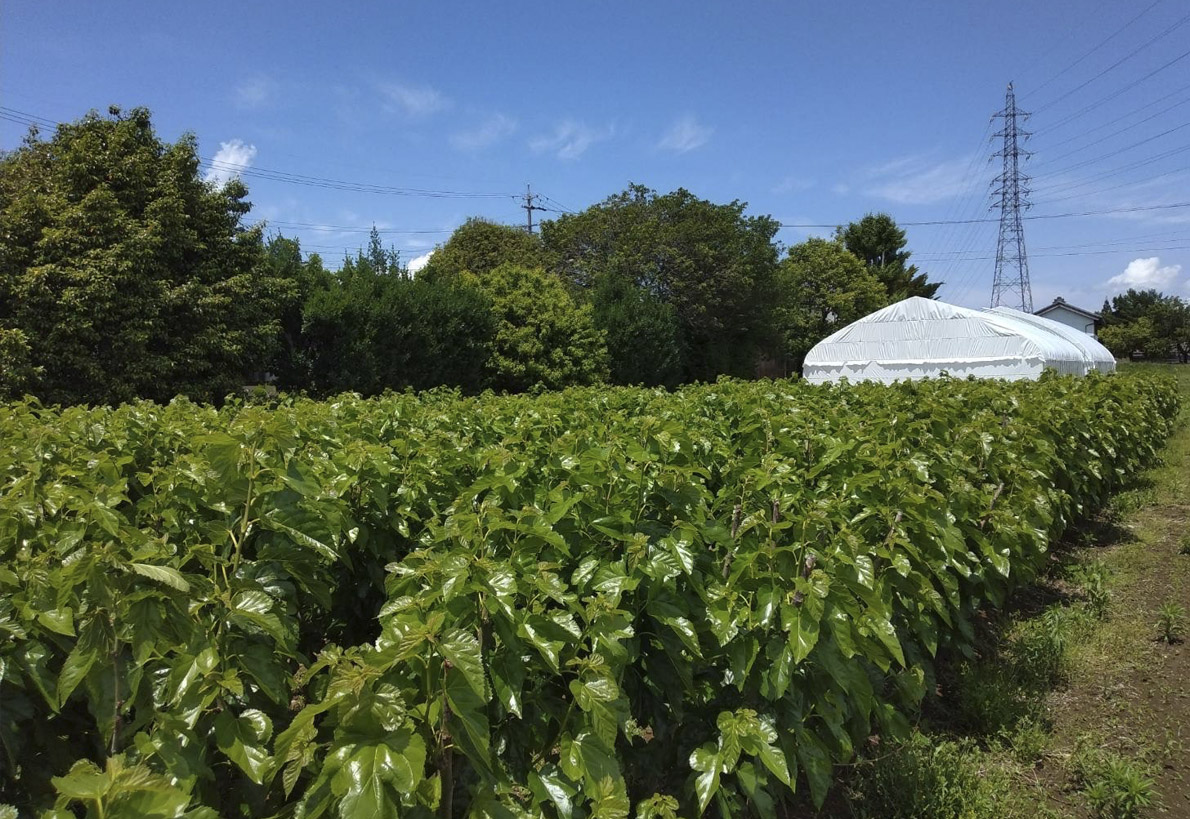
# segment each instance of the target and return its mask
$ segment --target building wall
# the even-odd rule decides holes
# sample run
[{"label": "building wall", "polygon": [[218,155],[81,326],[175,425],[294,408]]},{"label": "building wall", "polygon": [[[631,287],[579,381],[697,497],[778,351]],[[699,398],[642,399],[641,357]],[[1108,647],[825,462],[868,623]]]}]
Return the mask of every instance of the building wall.
[{"label": "building wall", "polygon": [[1058,306],[1041,314],[1046,318],[1053,320],[1094,336],[1095,332],[1094,320],[1061,305]]}]

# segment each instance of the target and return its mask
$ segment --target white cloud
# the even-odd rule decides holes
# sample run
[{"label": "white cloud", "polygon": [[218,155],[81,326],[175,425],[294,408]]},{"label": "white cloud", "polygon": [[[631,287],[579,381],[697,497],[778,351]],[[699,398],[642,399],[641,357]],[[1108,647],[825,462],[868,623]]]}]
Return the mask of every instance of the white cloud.
[{"label": "white cloud", "polygon": [[270,78],[264,75],[256,75],[244,80],[235,87],[233,97],[236,106],[242,109],[249,109],[258,108],[266,104],[274,94],[278,85]]},{"label": "white cloud", "polygon": [[237,138],[227,142],[221,142],[219,151],[213,157],[212,166],[207,172],[204,179],[220,188],[233,178],[238,178],[241,172],[249,167],[256,156],[257,152],[255,145],[247,144]]},{"label": "white cloud", "polygon": [[1181,271],[1181,265],[1171,265],[1161,266],[1159,257],[1137,258],[1130,262],[1123,273],[1113,277],[1106,282],[1107,287],[1158,288],[1168,286],[1177,278]]},{"label": "white cloud", "polygon": [[663,136],[657,145],[659,149],[679,154],[688,152],[704,145],[710,138],[713,132],[712,128],[700,124],[693,115],[685,115],[677,120]]},{"label": "white cloud", "polygon": [[[931,204],[961,195],[974,183],[967,172],[975,169],[970,156],[938,161],[916,156],[901,158],[869,170],[865,175],[870,181],[869,194],[901,204]],[[975,182],[976,190],[982,190],[982,182]],[[984,174],[986,170],[981,168],[980,173]]]},{"label": "white cloud", "polygon": [[457,132],[450,137],[450,142],[457,150],[469,152],[481,150],[512,135],[517,130],[517,124],[515,120],[503,114],[497,113],[486,120],[473,130]]},{"label": "white cloud", "polygon": [[610,126],[604,129],[593,128],[577,121],[568,119],[559,123],[552,134],[538,137],[529,142],[529,147],[535,152],[552,152],[562,159],[576,159],[588,150],[594,143],[608,139],[614,134],[614,128]]},{"label": "white cloud", "polygon": [[815,185],[814,181],[805,179],[791,174],[783,179],[771,189],[771,192],[777,194],[798,192],[810,189]]},{"label": "white cloud", "polygon": [[428,252],[414,258],[410,261],[407,267],[409,273],[416,273],[424,268],[435,251],[431,250]]},{"label": "white cloud", "polygon": [[435,89],[429,86],[395,82],[379,83],[379,91],[386,101],[385,107],[391,111],[399,111],[411,117],[424,117],[450,107],[450,100]]}]

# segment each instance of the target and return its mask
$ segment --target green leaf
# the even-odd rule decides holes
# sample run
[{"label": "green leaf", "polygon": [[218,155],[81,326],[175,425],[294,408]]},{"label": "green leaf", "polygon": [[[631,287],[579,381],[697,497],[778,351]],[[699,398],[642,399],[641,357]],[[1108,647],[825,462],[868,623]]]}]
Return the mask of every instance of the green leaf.
[{"label": "green leaf", "polygon": [[[810,601],[816,598],[808,594],[800,605],[785,604],[781,606],[783,627],[787,632],[789,644],[792,650],[794,664],[800,663],[811,651],[817,643],[820,632],[820,614],[814,611],[815,607]],[[819,613],[821,608],[819,603]]]},{"label": "green leaf", "polygon": [[828,749],[812,731],[798,727],[796,732],[797,748],[797,756],[806,775],[811,791],[811,797],[816,807],[821,808],[832,781],[833,767]]},{"label": "green leaf", "polygon": [[664,616],[657,619],[676,633],[686,647],[697,657],[702,657],[697,634],[690,620],[685,617],[679,616],[674,617]]},{"label": "green leaf", "polygon": [[903,668],[905,665],[904,655],[894,628],[888,619],[873,612],[869,612],[861,618],[859,626],[863,630],[876,637]]},{"label": "green leaf", "polygon": [[492,769],[490,754],[490,732],[484,700],[475,692],[470,683],[458,668],[446,669],[445,692],[451,711],[447,728],[455,739],[459,747],[477,769],[487,775]]},{"label": "green leaf", "polygon": [[694,573],[695,555],[693,543],[689,538],[680,536],[664,538],[663,543],[677,559],[686,575],[690,576]]},{"label": "green leaf", "polygon": [[271,722],[266,715],[256,709],[248,709],[236,718],[228,709],[219,713],[215,721],[216,746],[257,784],[262,784],[271,759],[264,745],[272,732]]},{"label": "green leaf", "polygon": [[190,591],[190,585],[178,570],[168,566],[138,563],[131,563],[127,565],[133,572],[185,593]]},{"label": "green leaf", "polygon": [[492,686],[498,699],[508,711],[518,717],[522,717],[522,688],[526,673],[526,666],[519,655],[515,654],[510,647],[505,647],[490,657],[490,669]]},{"label": "green leaf", "polygon": [[565,780],[561,772],[553,764],[547,764],[539,771],[529,771],[529,784],[540,802],[547,799],[555,805],[559,819],[570,819],[573,815],[573,803],[572,799],[576,792],[575,788]]},{"label": "green leaf", "polygon": [[80,760],[73,765],[67,775],[62,777],[53,777],[51,781],[57,791],[62,795],[70,799],[87,800],[98,800],[104,797],[111,787],[111,780],[108,775],[100,771],[90,760]]},{"label": "green leaf", "polygon": [[345,819],[364,816],[399,817],[399,803],[397,794],[413,794],[424,778],[426,755],[425,745],[421,737],[407,730],[402,730],[381,741],[351,746],[345,762],[332,777],[331,786],[333,792],[343,794],[337,812]]},{"label": "green leaf", "polygon": [[565,644],[560,640],[551,640],[546,636],[550,631],[551,622],[538,615],[530,615],[522,623],[518,631],[519,635],[529,641],[541,654],[555,674],[560,672],[560,653]]},{"label": "green leaf", "polygon": [[446,659],[461,673],[478,697],[486,702],[490,696],[487,689],[479,641],[473,633],[460,629],[454,629],[447,632],[436,646]]},{"label": "green leaf", "polygon": [[57,683],[58,705],[64,704],[73,692],[88,674],[99,658],[101,642],[104,629],[97,621],[91,620],[83,629],[79,639],[64,662]]},{"label": "green leaf", "polygon": [[73,613],[71,607],[63,607],[55,609],[43,611],[38,614],[37,619],[44,626],[54,632],[62,635],[71,637],[75,636],[73,621]]},{"label": "green leaf", "polygon": [[708,743],[696,749],[689,758],[689,763],[692,769],[700,772],[695,781],[695,791],[698,801],[700,814],[704,813],[719,787],[722,761],[714,745]]}]

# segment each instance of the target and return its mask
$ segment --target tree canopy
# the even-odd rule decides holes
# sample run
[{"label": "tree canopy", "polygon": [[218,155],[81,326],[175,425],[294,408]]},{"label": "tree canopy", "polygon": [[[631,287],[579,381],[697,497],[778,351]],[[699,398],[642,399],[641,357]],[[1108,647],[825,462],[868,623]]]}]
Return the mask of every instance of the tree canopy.
[{"label": "tree canopy", "polygon": [[886,305],[889,299],[881,281],[838,240],[811,238],[790,248],[780,267],[778,279],[779,285],[775,321],[779,334],[778,352],[789,369],[800,370],[805,357],[813,345],[837,329]]},{"label": "tree canopy", "polygon": [[910,252],[905,250],[906,242],[905,231],[897,226],[890,215],[882,213],[869,213],[860,220],[836,230],[836,237],[847,249],[864,263],[868,269],[884,286],[890,303],[914,296],[933,298],[942,282],[929,282],[926,274],[919,271],[915,265],[909,264]]},{"label": "tree canopy", "polygon": [[490,297],[496,324],[491,356],[487,365],[486,385],[494,389],[513,392],[544,388],[555,389],[567,386],[599,383],[607,378],[607,355],[603,333],[595,327],[591,305],[577,303],[557,277],[539,268],[527,268],[504,263],[482,277],[470,274],[466,277],[475,283]]},{"label": "tree canopy", "polygon": [[[541,223],[547,264],[580,291],[593,292],[609,281],[631,286],[672,309],[680,334],[680,346],[666,354],[682,356],[681,380],[710,380],[721,374],[753,375],[758,351],[765,340],[778,256],[773,240],[779,224],[769,216],[744,216],[746,203],[713,204],[681,189],[662,195],[638,184],[580,213]],[[627,349],[619,344],[613,346],[613,371],[626,371],[636,365],[627,359],[651,354],[648,348]],[[656,330],[663,336],[671,331],[661,324]],[[660,379],[659,373],[646,380]]]},{"label": "tree canopy", "polygon": [[[213,402],[249,383],[269,381],[281,388],[321,394],[433,388],[524,390],[600,382],[670,387],[725,375],[754,377],[763,359],[785,373],[798,368],[808,348],[842,323],[909,295],[933,296],[939,286],[910,263],[904,233],[888,214],[871,214],[838,230],[834,241],[815,239],[793,246],[783,261],[774,218],[747,214],[745,202],[714,203],[681,188],[665,194],[634,184],[577,214],[543,222],[540,235],[480,218],[469,218],[441,245],[414,277],[374,227],[366,245],[331,270],[317,254],[304,254],[298,241],[247,224],[247,188],[237,179],[218,185],[201,179],[196,141],[190,134],[171,144],[157,137],[147,109],[111,110],[59,127],[46,139],[33,130],[20,148],[0,158],[0,401],[29,393],[54,403],[115,403],[143,397],[166,401],[179,394]],[[1154,293],[1130,293],[1116,304],[1117,345],[1157,349],[1166,338],[1179,345],[1185,305]]]},{"label": "tree canopy", "polygon": [[431,279],[455,276],[465,272],[483,275],[504,264],[512,264],[527,268],[541,267],[543,262],[541,242],[537,234],[530,234],[518,227],[500,224],[480,218],[470,218],[452,233],[449,239],[431,255],[426,265],[418,274],[420,278]]},{"label": "tree canopy", "polygon": [[1190,304],[1176,296],[1162,294],[1154,289],[1140,290],[1131,289],[1106,301],[1100,314],[1104,325],[1099,333],[1100,341],[1117,356],[1128,356],[1137,351],[1153,358],[1164,358],[1175,356],[1185,364],[1190,358]]},{"label": "tree canopy", "polygon": [[170,145],[156,136],[147,109],[111,110],[106,117],[92,113],[76,123],[60,125],[48,140],[33,131],[20,148],[0,159],[0,325],[7,353],[21,359],[21,388],[54,403],[106,403],[146,397],[168,400],[179,393],[206,400],[221,398],[269,360],[279,337],[281,312],[297,296],[292,281],[273,274],[264,259],[261,231],[242,224],[250,208],[244,187],[237,179],[217,187],[200,179],[196,143],[190,134]]},{"label": "tree canopy", "polygon": [[448,385],[471,393],[482,389],[496,325],[491,299],[473,284],[456,278],[430,281],[410,278],[388,253],[377,253],[375,241],[368,250],[346,259],[341,270],[320,280],[308,273],[303,280],[314,282],[302,312],[294,383],[321,394],[350,391],[371,395],[390,389],[425,389]]}]

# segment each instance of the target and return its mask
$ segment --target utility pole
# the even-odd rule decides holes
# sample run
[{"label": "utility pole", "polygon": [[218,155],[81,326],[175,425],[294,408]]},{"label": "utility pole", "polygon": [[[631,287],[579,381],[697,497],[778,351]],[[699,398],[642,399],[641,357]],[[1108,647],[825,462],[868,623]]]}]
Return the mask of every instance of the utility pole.
[{"label": "utility pole", "polygon": [[1019,145],[1031,134],[1019,127],[1018,120],[1027,119],[1028,115],[1017,108],[1012,82],[1007,87],[1005,109],[994,116],[1003,119],[1003,129],[994,135],[1003,139],[1003,147],[992,156],[1002,158],[1003,169],[993,182],[993,197],[998,198],[992,206],[1000,211],[1000,218],[991,306],[1007,305],[1028,313],[1034,312],[1021,213],[1030,207],[1028,182],[1030,178],[1021,171],[1021,163],[1032,155]]},{"label": "utility pole", "polygon": [[534,201],[538,199],[540,195],[532,194],[530,185],[526,185],[526,193],[524,196],[524,204],[519,206],[526,210],[527,216],[527,233],[533,234],[533,211],[545,211],[546,208],[535,205]]}]

